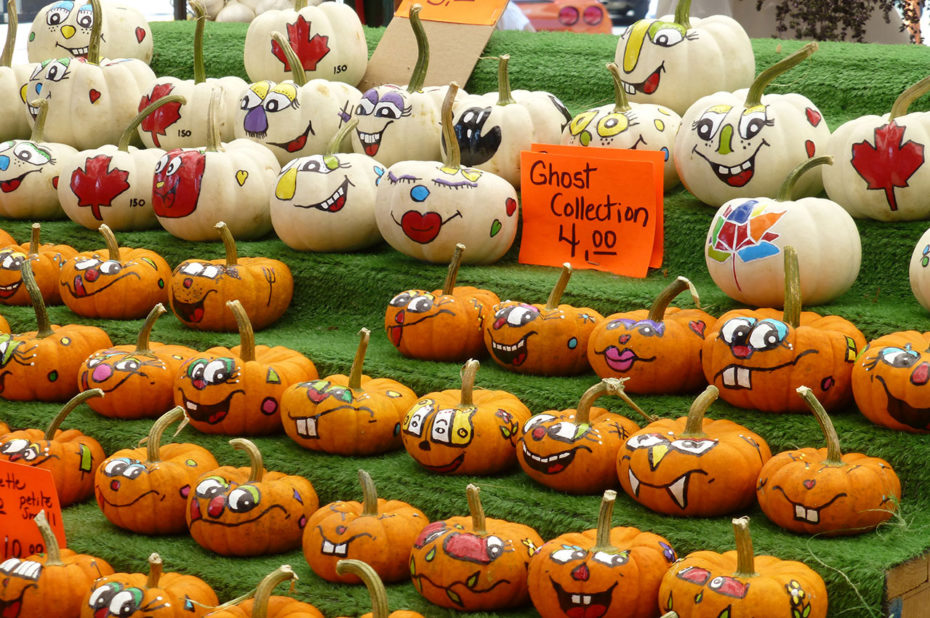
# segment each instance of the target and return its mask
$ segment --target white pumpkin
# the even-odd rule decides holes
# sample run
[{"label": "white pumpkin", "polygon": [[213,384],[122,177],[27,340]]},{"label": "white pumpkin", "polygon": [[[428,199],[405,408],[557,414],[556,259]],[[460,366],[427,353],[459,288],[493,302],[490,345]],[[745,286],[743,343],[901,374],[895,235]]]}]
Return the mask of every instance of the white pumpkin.
[{"label": "white pumpkin", "polygon": [[7,15],[9,19],[2,55],[0,55],[0,141],[15,139],[24,139],[30,137],[30,129],[29,118],[19,95],[22,84],[26,82],[35,68],[34,63],[19,64],[13,65],[12,60],[18,26],[17,10],[15,0],[7,0]]},{"label": "white pumpkin", "polygon": [[227,0],[226,4],[217,14],[215,18],[216,22],[242,22],[247,23],[252,21],[255,16],[254,10],[248,6],[236,0]]},{"label": "white pumpkin", "polygon": [[690,17],[691,0],[679,0],[674,18],[645,19],[635,22],[622,33],[616,48],[615,61],[620,68],[624,87],[630,101],[663,105],[680,114],[701,97],[720,91],[732,91],[749,86],[755,74],[755,59],[750,40],[745,30],[736,20],[724,15],[713,15],[702,19]]},{"label": "white pumpkin", "polygon": [[[362,95],[356,88],[342,82],[314,79],[308,80],[301,67],[295,66],[294,79],[281,82],[261,81],[251,84],[242,90],[233,121],[235,137],[252,139],[264,145],[272,151],[282,165],[295,158],[324,153],[332,139],[351,117],[351,111],[358,103]],[[351,143],[347,135],[343,144],[336,151],[351,150]],[[296,57],[291,49],[285,46],[286,54],[296,63]],[[284,44],[283,35],[274,32],[273,38]]]},{"label": "white pumpkin", "polygon": [[219,12],[225,7],[226,0],[202,0],[202,3],[207,19],[214,20]]},{"label": "white pumpkin", "polygon": [[930,90],[930,76],[908,88],[897,98],[889,113],[881,116],[867,115],[848,121],[836,129],[831,136],[826,151],[835,158],[834,166],[823,169],[823,184],[829,197],[844,207],[853,217],[874,219],[882,221],[910,221],[930,218],[930,165],[926,165],[926,145],[930,144],[930,114],[923,112],[906,113],[912,102]]},{"label": "white pumpkin", "polygon": [[270,207],[272,224],[278,237],[290,248],[301,251],[353,251],[368,247],[382,240],[375,217],[377,185],[384,180],[385,168],[375,160],[361,153],[338,153],[342,140],[354,127],[354,118],[334,136],[326,153],[296,158],[285,165],[277,179]]},{"label": "white pumpkin", "polygon": [[[817,43],[811,43],[760,73],[750,89],[733,92],[720,92],[700,98],[682,116],[681,127],[675,140],[673,156],[681,181],[694,196],[709,205],[716,207],[729,200],[741,197],[773,197],[790,171],[798,164],[824,152],[830,136],[828,127],[817,107],[803,95],[793,93],[764,95],[764,88],[777,76],[801,62],[816,50]],[[823,190],[820,169],[810,171],[798,181],[796,194],[803,196],[814,195]]]},{"label": "white pumpkin", "polygon": [[158,148],[139,149],[129,146],[130,138],[136,134],[137,126],[151,113],[163,105],[186,102],[180,95],[168,95],[150,104],[142,110],[124,131],[117,145],[107,144],[95,149],[79,151],[63,159],[61,166],[61,180],[56,188],[62,209],[71,220],[85,228],[97,230],[104,224],[115,231],[129,231],[149,229],[159,227],[152,205],[153,170],[165,151]]},{"label": "white pumpkin", "polygon": [[911,255],[909,266],[909,280],[912,293],[923,308],[930,311],[930,228],[922,234]]},{"label": "white pumpkin", "polygon": [[198,241],[215,239],[217,222],[225,221],[235,237],[242,239],[256,239],[272,230],[269,208],[269,202],[280,167],[274,155],[262,145],[242,138],[225,144],[220,141],[215,116],[220,94],[214,91],[210,107],[208,127],[212,127],[206,148],[170,150],[161,157],[154,168],[152,203],[158,221],[170,234],[185,240]]},{"label": "white pumpkin", "polygon": [[386,241],[397,250],[417,259],[433,263],[448,263],[455,251],[456,243],[465,244],[469,249],[466,263],[493,263],[502,257],[513,243],[519,218],[516,189],[500,176],[460,165],[458,146],[452,126],[452,106],[458,87],[454,82],[449,86],[442,110],[442,130],[449,148],[443,161],[408,160],[396,163],[388,168],[378,187],[376,213],[378,227]]},{"label": "white pumpkin", "polygon": [[299,59],[302,67],[309,77],[345,82],[354,86],[360,82],[367,68],[368,56],[367,44],[359,16],[350,5],[339,2],[315,2],[308,6],[307,0],[298,0],[293,9],[267,11],[256,16],[251,22],[247,31],[244,46],[244,65],[250,80],[254,82],[263,80],[278,81],[292,79],[290,61],[285,57],[281,44],[272,41],[272,32],[286,33],[286,37]]},{"label": "white pumpkin", "polygon": [[[92,27],[96,24],[102,27],[102,39],[100,43],[100,56],[110,58],[136,58],[148,64],[153,56],[153,41],[148,21],[140,11],[134,7],[107,0],[101,0],[100,9],[95,9],[90,0],[56,0],[41,8],[34,18],[26,47],[29,61],[35,62],[64,57],[86,57],[89,51]],[[103,16],[102,20],[94,19],[99,13]]]},{"label": "white pumpkin", "polygon": [[630,103],[620,80],[618,66],[614,63],[608,63],[607,67],[614,80],[615,102],[585,111],[575,116],[565,128],[561,137],[561,144],[600,147],[661,151],[664,155],[663,182],[666,191],[678,185],[679,179],[675,164],[673,152],[674,141],[681,123],[681,117],[668,107],[646,103]]},{"label": "white pumpkin", "polygon": [[720,207],[711,223],[705,243],[705,261],[712,279],[727,296],[744,304],[760,307],[781,307],[784,302],[784,247],[796,247],[800,272],[800,290],[802,305],[816,305],[826,303],[845,293],[857,279],[861,261],[861,244],[858,229],[852,217],[839,205],[827,199],[812,197],[794,200],[792,194],[795,183],[804,172],[814,166],[833,162],[831,157],[823,155],[802,163],[790,173],[775,197],[739,198],[727,202]]}]

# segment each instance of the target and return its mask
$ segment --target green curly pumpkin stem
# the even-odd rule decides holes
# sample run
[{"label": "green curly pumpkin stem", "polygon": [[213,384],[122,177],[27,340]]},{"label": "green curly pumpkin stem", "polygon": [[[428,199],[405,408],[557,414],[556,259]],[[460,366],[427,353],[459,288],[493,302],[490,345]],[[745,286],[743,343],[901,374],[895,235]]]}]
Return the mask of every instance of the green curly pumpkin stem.
[{"label": "green curly pumpkin stem", "polygon": [[48,99],[37,99],[30,102],[30,106],[37,108],[37,114],[30,136],[30,140],[36,143],[45,142],[45,128],[48,110]]},{"label": "green curly pumpkin stem", "polygon": [[370,565],[360,560],[350,559],[340,559],[336,565],[336,573],[340,575],[353,574],[360,578],[368,589],[371,601],[373,618],[389,618],[389,608],[386,590],[380,577]]},{"label": "green curly pumpkin stem", "polygon": [[252,618],[266,618],[267,616],[269,599],[274,588],[282,582],[290,580],[292,589],[294,584],[299,578],[290,566],[285,564],[263,578],[256,589],[254,596],[254,601],[252,613]]},{"label": "green curly pumpkin stem", "polygon": [[30,260],[25,260],[21,268],[21,277],[30,299],[36,318],[37,327],[36,332],[36,338],[42,339],[54,334],[45,303],[35,278]]},{"label": "green curly pumpkin stem", "polygon": [[906,114],[909,107],[914,101],[930,91],[930,75],[915,83],[903,91],[897,98],[893,104],[888,119],[889,123],[898,117]]},{"label": "green curly pumpkin stem", "polygon": [[562,268],[559,279],[551,291],[545,306],[545,311],[551,311],[558,308],[563,294],[572,275],[572,267],[568,262],[562,263]]},{"label": "green curly pumpkin stem", "polygon": [[306,0],[295,0],[295,11],[299,11],[308,6],[308,1]]},{"label": "green curly pumpkin stem", "polygon": [[498,98],[497,105],[505,106],[516,103],[512,95],[509,73],[509,64],[510,54],[503,54],[498,59]]},{"label": "green curly pumpkin stem", "polygon": [[408,15],[411,26],[413,30],[417,46],[417,59],[407,86],[407,92],[413,92],[420,91],[423,87],[428,69],[429,63],[429,43],[427,35],[419,15],[423,6],[419,4],[413,4],[410,9]]},{"label": "green curly pumpkin stem", "polygon": [[733,575],[734,577],[749,578],[758,576],[754,567],[754,555],[752,539],[749,530],[749,516],[743,516],[743,517],[731,519],[734,532],[737,555],[737,570]]},{"label": "green curly pumpkin stem", "polygon": [[98,230],[103,237],[108,254],[108,259],[113,261],[120,262],[120,249],[115,235],[110,227],[106,224],[101,224]]},{"label": "green curly pumpkin stem", "polygon": [[308,80],[300,59],[294,51],[288,39],[283,36],[280,32],[274,31],[271,35],[274,41],[277,42],[285,57],[290,68],[293,82],[300,88],[304,87]]},{"label": "green curly pumpkin stem", "polygon": [[182,407],[176,406],[158,418],[153,424],[149,431],[146,446],[146,457],[148,463],[154,463],[160,461],[160,449],[162,436],[167,427],[179,420],[185,418],[185,413]]},{"label": "green curly pumpkin stem", "polygon": [[378,504],[378,496],[376,487],[370,475],[367,471],[360,469],[358,475],[363,495],[363,509],[360,516],[372,516],[377,517],[379,513]]},{"label": "green curly pumpkin stem", "polygon": [[800,318],[802,306],[800,283],[800,272],[796,248],[789,245],[783,248],[784,258],[785,296],[783,311],[783,321],[794,329],[800,325]]},{"label": "green curly pumpkin stem", "polygon": [[76,408],[88,399],[95,397],[104,397],[104,391],[98,387],[80,392],[67,401],[52,420],[46,429],[44,436],[45,440],[49,441],[54,439],[54,435],[65,418]]},{"label": "green curly pumpkin stem", "polygon": [[219,234],[224,246],[225,256],[225,265],[227,268],[236,266],[238,263],[238,256],[236,243],[234,238],[226,223],[220,220],[215,226]]},{"label": "green curly pumpkin stem", "polygon": [[624,391],[624,383],[630,378],[604,378],[598,383],[587,389],[580,399],[576,410],[575,425],[589,425],[591,408],[595,400],[605,395],[612,395],[621,398],[625,403],[650,422],[654,422],[657,419],[640,408]]},{"label": "green curly pumpkin stem", "polygon": [[345,139],[356,127],[358,123],[358,116],[353,116],[350,120],[343,124],[328,144],[324,156],[333,156],[341,152],[342,152],[342,144]]},{"label": "green curly pumpkin stem", "polygon": [[679,276],[670,284],[657,296],[650,309],[647,319],[657,323],[664,321],[664,316],[671,301],[686,289],[690,291],[694,303],[697,308],[700,308],[700,299],[697,290],[691,281],[685,277]]},{"label": "green curly pumpkin stem", "polygon": [[250,440],[243,438],[234,438],[228,442],[234,449],[246,451],[249,457],[250,463],[250,472],[247,483],[256,483],[261,482],[264,473],[263,460],[262,454],[256,445]]},{"label": "green curly pumpkin stem", "polygon": [[842,460],[842,453],[838,435],[829,415],[819,400],[809,387],[805,386],[800,386],[796,390],[799,395],[804,399],[807,405],[817,420],[826,441],[827,449],[827,455],[823,463],[830,466],[842,466],[846,465]]},{"label": "green curly pumpkin stem", "polygon": [[794,194],[794,190],[797,183],[804,174],[809,170],[815,167],[826,164],[831,166],[834,161],[833,155],[823,155],[803,161],[791,170],[777,192],[775,198],[776,201],[791,201],[795,199]]},{"label": "green curly pumpkin stem", "polygon": [[0,66],[11,67],[15,44],[18,26],[18,18],[16,4],[15,0],[7,0],[8,28],[2,54],[0,54]]},{"label": "green curly pumpkin stem", "polygon": [[449,265],[446,278],[443,285],[442,290],[442,295],[449,295],[453,293],[459,269],[461,265],[462,257],[466,245],[458,242],[455,246],[454,252]]},{"label": "green curly pumpkin stem", "polygon": [[466,495],[474,533],[479,536],[483,536],[487,534],[485,513],[480,498],[480,491],[479,487],[473,484],[469,483],[466,488]]},{"label": "green curly pumpkin stem", "polygon": [[619,67],[615,62],[610,62],[605,65],[611,75],[613,81],[615,105],[613,109],[613,113],[623,113],[631,110],[632,108],[629,102],[625,91],[623,85]]},{"label": "green curly pumpkin stem", "polygon": [[46,515],[44,509],[39,511],[33,519],[37,526],[43,541],[45,548],[46,559],[44,563],[45,567],[52,566],[61,566],[64,564],[61,559],[60,545],[49,523]]},{"label": "green curly pumpkin stem", "polygon": [[693,402],[688,413],[684,432],[681,435],[682,438],[699,438],[707,436],[703,430],[703,421],[707,410],[710,406],[719,396],[719,391],[715,385],[709,385]]},{"label": "green curly pumpkin stem", "polygon": [[616,553],[618,549],[611,545],[610,538],[612,515],[617,494],[615,490],[608,489],[604,491],[597,520],[595,545],[588,551],[590,555],[597,552]]},{"label": "green curly pumpkin stem", "polygon": [[359,332],[360,340],[351,368],[348,383],[348,388],[354,392],[361,389],[361,381],[363,373],[363,366],[370,338],[370,330],[363,327]]},{"label": "green curly pumpkin stem", "polygon": [[126,128],[121,134],[117,145],[118,149],[123,152],[128,152],[130,143],[137,133],[137,128],[144,120],[149,115],[162,106],[171,103],[179,103],[182,105],[186,105],[186,98],[182,95],[174,94],[170,94],[159,98],[152,102],[136,115]]},{"label": "green curly pumpkin stem", "polygon": [[148,314],[138,335],[134,354],[149,356],[155,356],[150,347],[150,338],[151,332],[158,318],[167,311],[162,303],[157,303]]},{"label": "green curly pumpkin stem", "polygon": [[753,107],[761,104],[761,98],[765,89],[775,78],[800,64],[814,53],[818,48],[817,42],[812,42],[805,45],[799,50],[788,56],[761,72],[755,79],[748,90],[744,106],[747,108]]}]

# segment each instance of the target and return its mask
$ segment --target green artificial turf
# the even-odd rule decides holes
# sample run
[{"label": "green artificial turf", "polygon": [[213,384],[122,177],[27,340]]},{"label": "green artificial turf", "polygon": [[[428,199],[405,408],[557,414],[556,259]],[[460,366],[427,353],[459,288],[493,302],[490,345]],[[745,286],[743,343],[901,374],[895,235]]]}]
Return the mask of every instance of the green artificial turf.
[{"label": "green artificial turf", "polygon": [[[359,328],[366,325],[373,332],[365,373],[399,379],[420,393],[457,386],[459,365],[403,359],[388,342],[381,328],[386,303],[397,292],[414,287],[432,289],[441,286],[446,267],[425,265],[384,246],[356,254],[298,254],[273,237],[239,244],[240,256],[272,255],[289,263],[296,281],[293,305],[276,325],[257,334],[257,343],[293,346],[313,359],[322,375],[346,372],[353,358]],[[851,538],[813,538],[784,532],[769,523],[758,509],[750,510],[755,551],[806,562],[826,579],[832,616],[881,616],[885,570],[930,549],[930,485],[925,474],[930,448],[927,436],[895,432],[871,425],[853,408],[834,415],[844,449],[885,457],[904,482],[900,514],[874,532]],[[408,500],[434,519],[467,513],[464,486],[477,482],[488,516],[521,521],[535,527],[544,538],[595,525],[599,496],[572,497],[537,486],[519,471],[487,478],[443,477],[426,473],[404,452],[357,460],[304,451],[283,435],[256,439],[269,468],[304,475],[314,483],[322,504],[339,499],[360,499],[356,470],[368,469],[383,497]],[[318,605],[327,616],[361,614],[367,606],[367,594],[362,587],[329,584],[313,576],[299,551],[244,560],[210,555],[185,536],[149,538],[126,533],[109,524],[91,501],[65,509],[69,547],[103,556],[119,570],[140,570],[151,551],[162,553],[167,569],[198,574],[214,586],[222,600],[244,593],[278,564],[291,563],[301,577],[295,595]],[[800,91],[818,104],[832,129],[853,116],[887,111],[899,90],[925,76],[930,56],[927,48],[825,43],[808,63],[777,80],[772,92]],[[665,198],[665,264],[640,281],[587,270],[575,273],[562,302],[592,307],[605,314],[646,307],[671,278],[684,274],[698,285],[706,309],[715,314],[736,306],[713,285],[704,264],[702,247],[713,211],[679,188]],[[817,311],[850,317],[869,338],[902,329],[930,330],[930,318],[910,293],[906,265],[926,222],[887,224],[859,220],[864,255],[859,279],[847,294]],[[514,88],[547,89],[561,97],[573,112],[611,99],[612,87],[603,65],[614,57],[615,36],[495,31],[485,54],[510,53]],[[733,546],[729,517],[680,519],[653,514],[621,495],[615,508],[614,524],[642,527],[667,537],[681,555],[698,549],[727,550]],[[487,360],[478,373],[478,386],[511,390],[535,412],[572,407],[597,377],[543,378],[510,374]],[[515,247],[498,265],[461,268],[458,282],[490,288],[502,297],[542,303],[558,275],[557,269],[518,265]],[[736,409],[720,401],[711,408],[711,418],[729,417],[764,436],[774,452],[823,442],[815,420],[809,415],[771,415]],[[155,72],[190,78],[191,23],[153,23]],[[205,40],[208,75],[244,74],[241,53],[246,27],[240,24],[209,24]],[[64,423],[95,436],[108,452],[134,445],[147,431],[151,421],[114,421],[81,408]],[[156,249],[173,265],[188,257],[217,258],[223,254],[221,243],[185,243],[161,231],[120,234],[121,244]],[[237,343],[237,335],[193,332],[168,315],[158,322],[153,338],[203,348]],[[47,403],[0,403],[0,417],[15,427],[44,426],[58,407]],[[66,221],[43,223],[45,242],[69,243],[83,250],[104,246],[98,234]],[[388,587],[392,608],[411,607],[431,617],[457,614],[427,605],[407,582]],[[225,437],[207,436],[188,428],[180,438],[208,446],[222,464],[245,465],[244,457],[227,446]],[[642,396],[635,399],[646,411],[663,416],[684,415],[691,399],[685,396]],[[801,46],[800,42],[752,41],[760,68]],[[474,93],[496,89],[496,64],[481,61],[466,88]],[[97,321],[116,343],[133,343],[141,321]],[[32,328],[31,310],[4,308],[15,332]],[[49,309],[55,323],[84,322],[62,306]],[[18,240],[28,238],[28,222],[3,222]],[[367,28],[370,50],[382,31]],[[528,608],[507,613],[514,617],[536,615]],[[606,402],[607,407],[622,412],[622,404]],[[926,101],[918,101],[913,109],[926,109]]]}]

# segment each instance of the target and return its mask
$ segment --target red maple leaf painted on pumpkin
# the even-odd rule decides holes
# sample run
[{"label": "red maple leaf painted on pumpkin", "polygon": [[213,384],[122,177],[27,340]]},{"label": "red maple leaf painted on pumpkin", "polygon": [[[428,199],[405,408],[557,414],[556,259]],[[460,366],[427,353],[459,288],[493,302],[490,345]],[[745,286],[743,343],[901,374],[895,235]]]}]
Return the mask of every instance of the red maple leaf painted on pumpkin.
[{"label": "red maple leaf painted on pumpkin", "polygon": [[904,128],[893,121],[874,130],[875,146],[864,140],[853,145],[851,164],[863,179],[867,181],[867,189],[881,189],[885,191],[887,201],[892,211],[898,210],[893,188],[908,186],[908,179],[924,164],[924,146],[911,140],[902,144]]},{"label": "red maple leaf painted on pumpkin", "polygon": [[[148,115],[141,123],[142,130],[150,133],[155,147],[160,147],[158,135],[166,135],[166,128],[175,123],[181,118],[180,112],[181,102],[165,103]],[[153,102],[171,93],[173,89],[173,84],[156,84],[150,94],[143,95],[139,104],[138,111],[140,112]]]},{"label": "red maple leaf painted on pumpkin", "polygon": [[72,174],[70,184],[71,190],[78,198],[78,207],[90,207],[93,215],[98,220],[102,220],[100,206],[110,207],[114,198],[130,188],[127,179],[130,172],[118,169],[108,170],[113,157],[105,155],[98,155],[86,160],[84,169],[78,168]]},{"label": "red maple leaf painted on pumpkin", "polygon": [[[311,22],[307,21],[303,15],[299,15],[295,23],[286,24],[288,40],[295,53],[300,60],[304,70],[311,71],[315,70],[318,62],[330,52],[328,44],[328,36],[318,34],[310,35]],[[285,71],[291,71],[290,65],[283,50],[273,39],[271,45],[273,55],[283,63]]]}]

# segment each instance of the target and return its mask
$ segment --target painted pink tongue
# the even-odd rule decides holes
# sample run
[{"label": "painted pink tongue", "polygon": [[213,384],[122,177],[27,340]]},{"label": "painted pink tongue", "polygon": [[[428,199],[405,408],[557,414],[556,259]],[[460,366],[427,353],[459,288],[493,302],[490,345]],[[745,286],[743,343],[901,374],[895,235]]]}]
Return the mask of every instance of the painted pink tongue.
[{"label": "painted pink tongue", "polygon": [[376,142],[374,143],[366,143],[364,147],[365,152],[367,155],[372,157],[376,155],[379,149],[380,143]]},{"label": "painted pink tongue", "polygon": [[402,326],[393,326],[389,330],[390,337],[394,346],[397,348],[400,344],[403,332]]},{"label": "painted pink tongue", "polygon": [[78,274],[74,279],[74,295],[77,297],[82,297],[86,296],[86,291],[84,287],[82,277]]},{"label": "painted pink tongue", "polygon": [[607,607],[600,605],[589,605],[587,606],[582,606],[574,607],[566,611],[566,613],[569,618],[599,618],[605,614],[607,610]]},{"label": "painted pink tongue", "polygon": [[642,89],[645,94],[650,94],[654,93],[657,89],[660,81],[660,74],[658,70],[653,73],[647,79],[643,84]]},{"label": "painted pink tongue", "polygon": [[335,203],[329,208],[329,212],[333,212],[332,213],[340,211],[344,206],[346,201],[346,197],[347,196],[343,195],[337,199]]},{"label": "painted pink tongue", "polygon": [[527,354],[525,350],[519,353],[518,355],[514,357],[511,363],[513,366],[517,366],[522,365],[526,358]]},{"label": "painted pink tongue", "polygon": [[752,169],[748,169],[727,178],[726,182],[731,186],[736,187],[741,187],[748,183],[751,178],[752,178],[754,170]]},{"label": "painted pink tongue", "polygon": [[630,350],[625,348],[621,351],[615,347],[609,347],[605,354],[605,358],[609,366],[616,371],[628,371],[632,365],[635,359],[635,354]]}]

